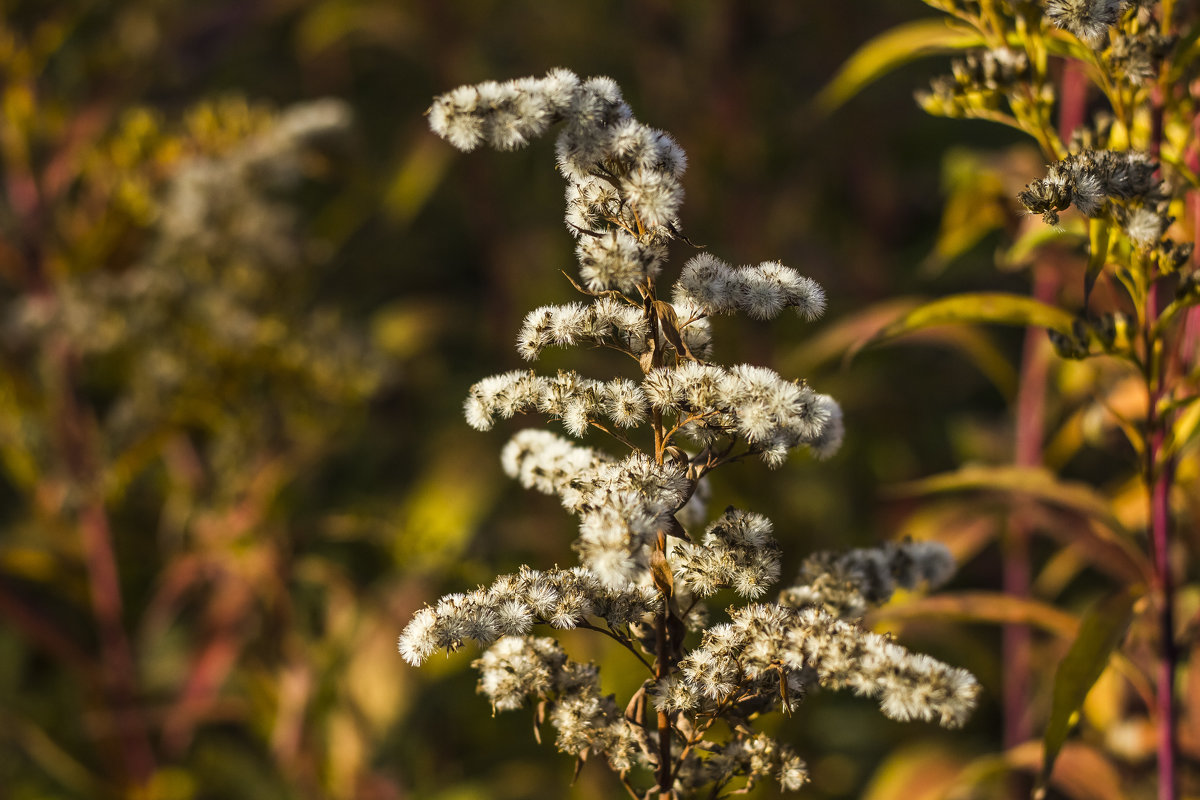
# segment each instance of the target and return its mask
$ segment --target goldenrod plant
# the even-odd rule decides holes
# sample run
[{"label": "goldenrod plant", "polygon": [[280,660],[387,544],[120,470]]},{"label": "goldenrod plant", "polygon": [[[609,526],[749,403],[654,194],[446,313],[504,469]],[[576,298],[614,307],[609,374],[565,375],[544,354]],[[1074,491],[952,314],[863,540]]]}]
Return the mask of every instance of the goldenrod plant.
[{"label": "goldenrod plant", "polygon": [[[843,441],[843,413],[834,399],[760,365],[714,363],[710,318],[736,312],[767,320],[790,308],[808,321],[821,315],[826,301],[818,283],[775,261],[737,268],[704,251],[690,258],[669,285],[667,257],[670,242],[688,244],[679,220],[685,154],[670,136],[635,120],[614,82],[557,69],[542,77],[464,86],[437,98],[428,113],[432,130],[460,149],[515,150],[558,124],[557,164],[567,183],[565,228],[576,240],[579,279],[567,277],[585,300],[531,311],[517,336],[517,352],[530,361],[549,347],[611,348],[627,357],[631,374],[599,379],[563,369],[550,376],[520,369],[487,378],[471,387],[464,407],[468,424],[483,431],[521,412],[538,412],[560,423],[571,438],[535,428],[516,432],[502,451],[503,470],[526,487],[555,496],[578,518],[577,567],[525,566],[484,586],[445,596],[416,613],[398,640],[401,655],[414,665],[473,641],[487,648],[476,663],[480,688],[497,711],[532,706],[537,729],[549,722],[558,748],[578,761],[601,755],[633,798],[721,797],[749,790],[767,778],[792,791],[810,780],[804,762],[792,748],[763,731],[757,721],[769,713],[793,714],[812,688],[847,689],[875,699],[887,717],[961,727],[976,703],[979,685],[967,671],[915,652],[859,624],[866,611],[887,601],[896,590],[941,585],[954,570],[949,552],[936,542],[908,542],[841,554],[817,553],[805,561],[796,580],[772,596],[767,593],[780,577],[780,549],[766,516],[732,507],[714,516],[705,509],[709,475],[722,466],[753,459],[778,468],[796,448],[820,459],[831,457]],[[613,640],[628,652],[625,668],[645,676],[630,698],[605,694],[596,665],[574,661],[548,633],[580,627]],[[718,622],[704,604],[725,589],[748,603],[730,606]],[[594,432],[618,453],[574,441]]]},{"label": "goldenrod plant", "polygon": [[[952,52],[951,74],[936,78],[916,99],[932,115],[999,123],[1028,136],[1045,168],[1026,175],[1024,188],[998,191],[1028,159],[1020,144],[992,159],[958,154],[937,255],[942,264],[963,254],[999,227],[1010,237],[995,259],[1000,268],[1029,270],[1033,297],[1001,293],[957,295],[928,303],[894,320],[876,335],[874,343],[936,325],[984,322],[1028,327],[1014,407],[1012,464],[969,467],[910,487],[920,493],[998,492],[1012,498],[1003,515],[1003,591],[992,608],[974,602],[967,616],[1012,623],[1005,631],[1005,742],[1010,765],[1029,767],[1025,753],[1041,739],[1036,792],[1063,787],[1084,770],[1103,771],[1118,794],[1173,800],[1196,792],[1195,693],[1180,695],[1197,670],[1192,629],[1196,576],[1195,521],[1198,395],[1196,234],[1200,221],[1200,128],[1197,124],[1200,19],[1194,4],[1113,0],[926,0],[944,16],[888,32],[863,48],[820,97],[827,108],[836,106],[866,82],[916,55]],[[1061,643],[1044,646],[1028,630],[1063,612],[1049,605],[1074,585],[1105,595],[1063,630]],[[1081,709],[1085,711],[1072,763],[1054,767]],[[1030,538],[1043,533],[1059,545],[1053,558],[1041,559]],[[1062,657],[1056,672],[1039,668],[1037,658]],[[1071,474],[1083,463],[1092,471],[1091,486]]]}]

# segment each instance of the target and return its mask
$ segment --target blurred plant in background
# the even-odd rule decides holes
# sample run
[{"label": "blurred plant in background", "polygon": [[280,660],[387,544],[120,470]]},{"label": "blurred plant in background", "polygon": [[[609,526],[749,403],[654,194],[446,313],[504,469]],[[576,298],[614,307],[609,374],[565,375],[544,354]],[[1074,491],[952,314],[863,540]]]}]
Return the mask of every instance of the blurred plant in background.
[{"label": "blurred plant in background", "polygon": [[[1195,514],[1198,421],[1196,252],[1200,151],[1196,95],[1200,25],[1194,7],[1170,2],[929,2],[948,19],[914,23],[883,35],[858,53],[824,96],[833,105],[863,82],[922,51],[965,52],[916,99],[930,114],[1002,123],[1031,137],[1048,165],[1039,179],[1025,145],[997,154],[955,153],[946,162],[950,190],[935,258],[942,264],[965,253],[992,230],[1005,229],[1009,237],[995,257],[1001,269],[1028,271],[1033,295],[964,294],[920,305],[882,327],[874,342],[953,322],[1028,326],[1013,409],[1012,462],[970,466],[908,485],[903,491],[949,508],[977,503],[978,493],[1002,498],[984,512],[991,535],[1001,540],[1004,596],[965,595],[955,611],[964,617],[1005,623],[1005,740],[1008,769],[1033,771],[1041,793],[1050,781],[1069,796],[1157,796],[1166,800],[1196,792],[1196,684],[1194,619],[1197,609]],[[1078,742],[1066,743],[1076,715],[1083,710]],[[984,779],[988,770],[966,771],[967,782]],[[1053,676],[1038,665],[1060,662]],[[1035,639],[1035,627],[1055,635]],[[1034,537],[1049,539],[1048,552]]]},{"label": "blurred plant in background", "polygon": [[[333,449],[385,378],[384,362],[361,328],[311,300],[323,244],[309,231],[350,151],[352,115],[342,103],[321,100],[276,112],[232,98],[194,106],[175,123],[144,107],[114,113],[110,130],[73,110],[51,81],[69,19],[5,36],[4,214],[3,461],[13,501],[7,505],[0,601],[7,622],[6,738],[5,783],[17,796],[41,794],[48,783],[84,796],[189,796],[197,787],[197,776],[176,766],[237,758],[203,734],[216,723],[249,722],[255,706],[273,709],[254,747],[287,765],[315,746],[331,771],[351,762],[301,735],[320,664],[307,649],[301,597],[307,582],[329,591],[348,584],[333,565],[307,556],[287,534],[292,514],[281,499]],[[311,776],[313,787],[354,776]],[[56,703],[29,703],[32,692]],[[64,713],[82,724],[62,726]]]}]

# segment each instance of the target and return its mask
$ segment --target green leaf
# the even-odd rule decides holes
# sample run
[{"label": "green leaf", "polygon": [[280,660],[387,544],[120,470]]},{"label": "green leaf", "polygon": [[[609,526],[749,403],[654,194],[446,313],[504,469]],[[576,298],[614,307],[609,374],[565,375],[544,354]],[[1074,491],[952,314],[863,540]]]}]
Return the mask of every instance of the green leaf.
[{"label": "green leaf", "polygon": [[814,99],[814,104],[821,113],[828,114],[835,110],[873,81],[904,64],[925,56],[982,46],[983,42],[977,33],[953,26],[942,17],[906,23],[883,33],[869,41],[850,56],[835,76]]},{"label": "green leaf", "polygon": [[1001,293],[972,293],[958,295],[930,302],[916,308],[886,326],[869,339],[863,346],[873,345],[909,333],[936,325],[986,323],[1020,326],[1038,326],[1058,331],[1066,335],[1072,334],[1075,317],[1063,310],[1028,297]]},{"label": "green leaf", "polygon": [[1142,594],[1142,587],[1129,587],[1102,600],[1083,618],[1077,637],[1056,672],[1054,686],[1051,713],[1043,740],[1043,763],[1038,782],[1039,792],[1043,792],[1053,771],[1054,763],[1067,738],[1073,721],[1091,688],[1107,666],[1110,657],[1120,644],[1130,623],[1135,602]]}]

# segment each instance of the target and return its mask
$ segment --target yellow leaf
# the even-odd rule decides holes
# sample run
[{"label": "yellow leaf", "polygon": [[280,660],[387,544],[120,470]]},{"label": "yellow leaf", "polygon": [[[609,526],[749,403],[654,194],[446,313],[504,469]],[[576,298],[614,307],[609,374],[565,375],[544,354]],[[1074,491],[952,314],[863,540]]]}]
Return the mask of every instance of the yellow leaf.
[{"label": "yellow leaf", "polygon": [[942,17],[906,23],[883,33],[868,42],[851,55],[831,81],[824,87],[814,100],[814,104],[819,111],[827,114],[839,107],[873,81],[902,65],[921,57],[981,46],[983,42],[977,33],[953,26]]},{"label": "yellow leaf", "polygon": [[962,761],[943,749],[924,745],[902,748],[886,759],[875,772],[862,795],[862,800],[942,800],[953,786],[963,767]]},{"label": "yellow leaf", "polygon": [[1124,532],[1122,524],[1111,512],[1109,500],[1084,483],[1059,480],[1051,471],[1035,467],[968,465],[955,471],[933,476],[892,487],[891,492],[898,495],[926,495],[957,491],[993,491],[1022,494],[1049,504],[1070,510],[1101,522],[1114,532]]},{"label": "yellow leaf", "polygon": [[943,618],[976,623],[999,624],[1024,624],[1047,631],[1063,638],[1075,638],[1079,623],[1076,617],[1044,602],[992,592],[979,591],[975,592],[943,593],[909,601],[901,605],[888,605],[871,612],[867,618],[867,624],[872,627],[880,623],[914,619]]},{"label": "yellow leaf", "polygon": [[886,326],[865,343],[864,347],[876,344],[929,327],[953,324],[1000,324],[1018,326],[1038,326],[1058,331],[1068,336],[1072,334],[1075,317],[1066,311],[1028,297],[1001,293],[972,293],[952,296],[927,303],[916,308]]}]

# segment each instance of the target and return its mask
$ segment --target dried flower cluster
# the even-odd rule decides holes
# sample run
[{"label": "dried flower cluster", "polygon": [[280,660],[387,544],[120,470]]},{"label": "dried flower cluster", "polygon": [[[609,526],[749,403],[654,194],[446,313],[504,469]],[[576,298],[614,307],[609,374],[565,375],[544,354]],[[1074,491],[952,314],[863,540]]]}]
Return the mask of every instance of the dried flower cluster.
[{"label": "dried flower cluster", "polygon": [[[566,226],[578,239],[579,289],[590,301],[538,308],[524,318],[516,350],[532,361],[548,346],[599,345],[624,353],[639,370],[638,378],[591,379],[569,370],[545,377],[523,369],[489,377],[472,386],[464,407],[468,424],[483,431],[518,413],[535,411],[560,421],[572,437],[601,431],[629,452],[618,457],[543,430],[520,430],[503,449],[503,470],[526,487],[557,496],[579,520],[578,567],[540,572],[527,567],[467,594],[450,595],[417,613],[400,638],[400,653],[412,664],[471,640],[491,646],[477,662],[481,690],[499,711],[535,703],[538,717],[557,729],[557,748],[580,759],[602,753],[632,795],[680,798],[750,787],[767,778],[792,791],[809,779],[804,763],[791,749],[753,728],[757,715],[795,709],[809,687],[846,688],[877,699],[888,717],[961,725],[974,705],[979,686],[969,674],[909,650],[856,624],[866,608],[886,601],[896,586],[939,585],[953,570],[946,548],[930,543],[908,543],[839,556],[820,554],[807,560],[796,583],[770,602],[730,608],[728,621],[709,626],[702,600],[725,590],[747,600],[761,600],[780,575],[780,549],[767,518],[732,507],[706,526],[707,472],[753,455],[775,468],[800,446],[822,459],[837,451],[843,436],[841,409],[833,399],[763,367],[712,365],[710,315],[740,312],[765,320],[791,306],[807,321],[820,316],[826,300],[818,283],[775,261],[737,269],[705,253],[688,260],[667,301],[657,297],[669,241],[682,238],[678,219],[684,154],[670,137],[635,121],[612,80],[554,70],[544,78],[463,87],[437,99],[429,113],[432,129],[459,148],[513,149],[561,122],[557,148],[560,173],[568,180]],[[649,673],[641,689],[624,705],[601,693],[597,668],[571,661],[553,640],[529,635],[534,624],[595,630],[619,642]]]},{"label": "dried flower cluster", "polygon": [[[1060,434],[1080,418],[1107,415],[1125,436],[1117,447],[1138,453],[1132,463],[1110,457],[1096,490],[1099,507],[1113,502],[1115,485],[1138,485],[1148,503],[1136,521],[1146,581],[1121,578],[1090,622],[1107,629],[1104,648],[1119,649],[1151,680],[1108,721],[1089,720],[1083,740],[1110,743],[1095,748],[1095,771],[1108,770],[1113,793],[1176,800],[1194,786],[1184,744],[1190,710],[1177,694],[1188,645],[1179,635],[1178,598],[1194,588],[1194,576],[1180,558],[1178,537],[1193,519],[1178,498],[1194,489],[1195,450],[1177,443],[1195,428],[1200,288],[1194,244],[1200,224],[1200,130],[1198,120],[1198,6],[1169,0],[925,0],[944,13],[951,32],[942,51],[956,57],[949,75],[917,99],[929,113],[997,122],[1028,135],[1038,146],[1047,171],[1015,195],[1021,210],[1040,216],[1054,231],[1021,219],[1017,239],[998,263],[1028,269],[1034,297],[970,294],[942,300],[961,323],[1008,323],[1027,328],[1014,430],[1016,470],[1053,461],[1061,470],[1076,454],[1102,444],[1096,435],[1060,449]],[[1080,674],[1080,662],[1107,663],[1110,650],[1096,650],[1092,628],[1078,636],[1067,660],[1054,676],[1053,702],[1044,718],[1046,744],[1034,797],[1043,797],[1062,776],[1054,765],[1098,673]],[[960,176],[945,210],[942,243],[961,254],[987,231],[1019,221],[1004,212],[979,228],[979,207],[1023,157],[1020,144],[985,167],[982,159]],[[1008,746],[1037,735],[1036,698],[1051,695],[1038,681],[1036,645],[1026,630],[1012,624],[1004,635],[1004,740]],[[1002,580],[1006,593],[1023,598],[1041,594],[1031,576],[1043,557],[1024,541],[1042,527],[1017,504],[1005,526]],[[1146,729],[1143,762],[1157,748],[1157,770],[1131,769],[1127,750],[1113,745],[1115,729]],[[1096,360],[1070,368],[1047,364],[1036,327],[1045,327],[1060,358]],[[818,595],[800,600],[860,606],[860,598],[817,581]],[[931,306],[912,311],[891,330],[922,328]],[[1145,593],[1152,603],[1128,617],[1124,605]],[[1111,398],[1126,391],[1140,400],[1114,412]],[[815,568],[837,570],[836,557]],[[1082,282],[1082,304],[1071,286]]]},{"label": "dried flower cluster", "polygon": [[1060,212],[1073,205],[1086,216],[1093,218],[1106,216],[1119,224],[1134,243],[1141,247],[1150,247],[1160,239],[1171,220],[1166,214],[1167,199],[1162,190],[1161,181],[1154,176],[1157,165],[1146,154],[1136,150],[1110,151],[1085,150],[1050,166],[1045,177],[1030,184],[1017,198],[1032,213],[1040,213],[1048,224],[1057,224]]}]

